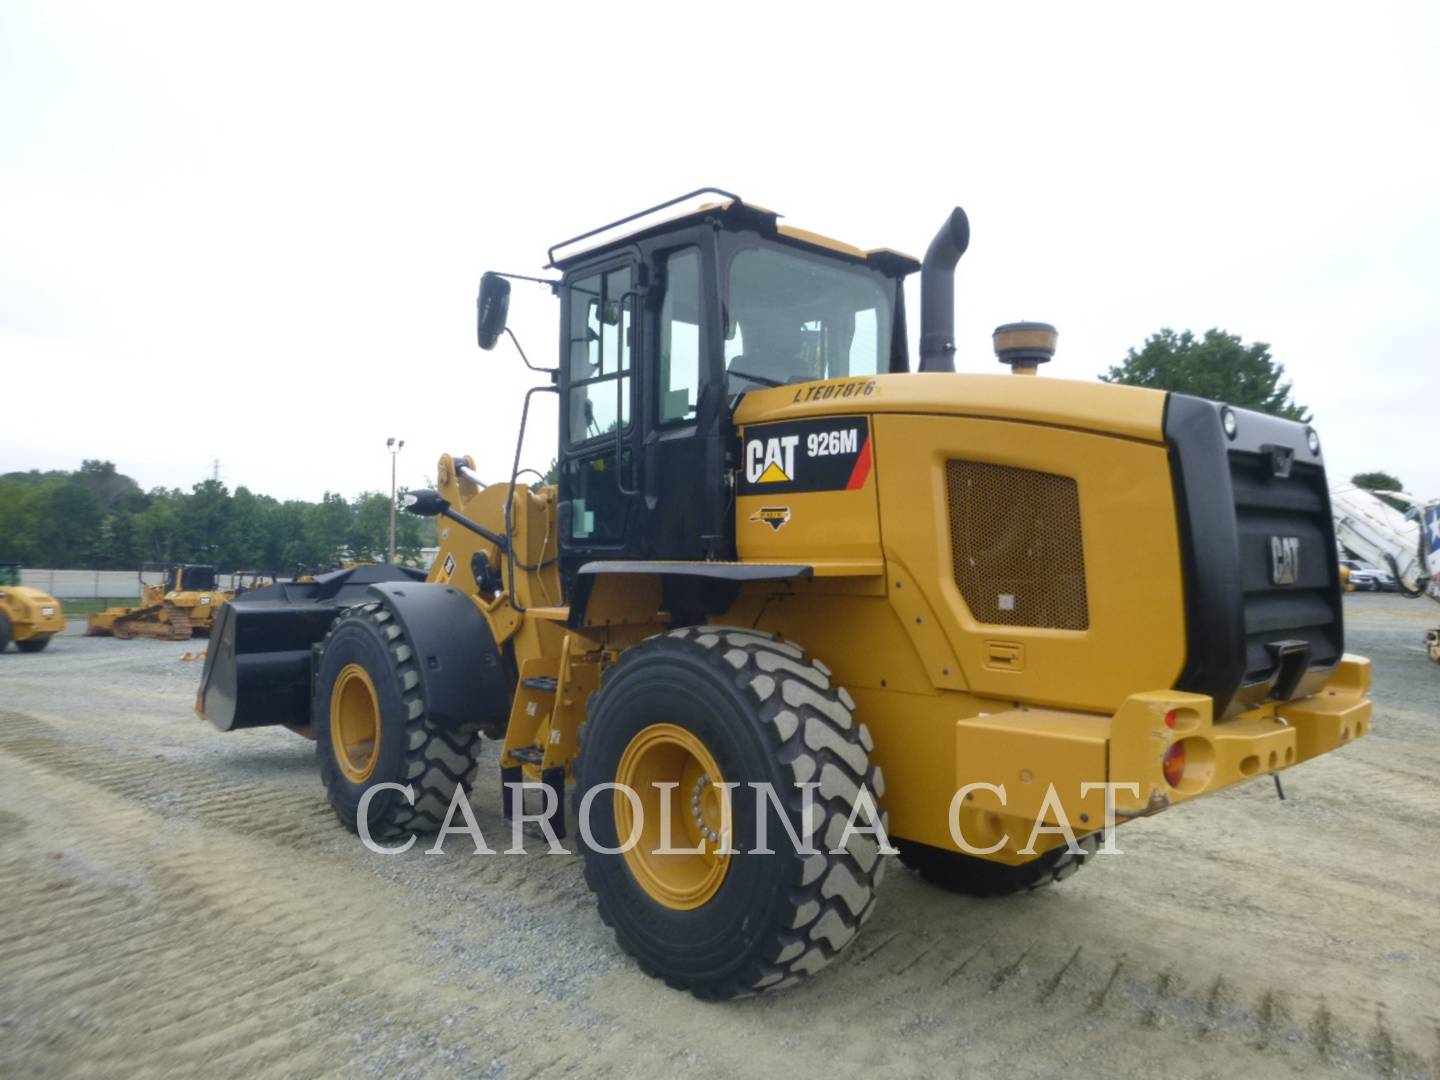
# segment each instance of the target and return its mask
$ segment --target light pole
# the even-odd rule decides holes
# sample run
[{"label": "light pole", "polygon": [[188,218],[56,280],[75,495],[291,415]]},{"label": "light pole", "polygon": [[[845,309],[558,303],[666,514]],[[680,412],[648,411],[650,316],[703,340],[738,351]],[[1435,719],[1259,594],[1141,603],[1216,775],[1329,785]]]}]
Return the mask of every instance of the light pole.
[{"label": "light pole", "polygon": [[388,562],[393,565],[396,559],[396,462],[399,451],[404,447],[404,440],[391,437],[386,440],[392,457],[392,475],[389,522]]}]

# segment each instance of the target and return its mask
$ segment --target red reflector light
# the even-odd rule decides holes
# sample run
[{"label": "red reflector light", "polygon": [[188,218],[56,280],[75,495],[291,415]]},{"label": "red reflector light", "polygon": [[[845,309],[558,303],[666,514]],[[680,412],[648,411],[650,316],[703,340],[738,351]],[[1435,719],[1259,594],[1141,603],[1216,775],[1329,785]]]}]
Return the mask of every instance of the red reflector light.
[{"label": "red reflector light", "polygon": [[1174,728],[1176,724],[1178,712],[1174,709],[1170,709],[1165,715],[1164,720],[1166,726],[1170,728]]},{"label": "red reflector light", "polygon": [[1184,775],[1186,759],[1184,744],[1182,740],[1173,744],[1167,752],[1163,760],[1163,771],[1166,782],[1172,787],[1177,787]]}]

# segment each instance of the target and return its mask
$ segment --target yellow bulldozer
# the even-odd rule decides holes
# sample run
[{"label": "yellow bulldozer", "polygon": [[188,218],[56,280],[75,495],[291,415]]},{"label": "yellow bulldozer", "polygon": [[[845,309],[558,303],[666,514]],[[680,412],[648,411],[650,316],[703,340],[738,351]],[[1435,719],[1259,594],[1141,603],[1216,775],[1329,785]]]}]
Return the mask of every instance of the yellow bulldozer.
[{"label": "yellow bulldozer", "polygon": [[187,640],[194,634],[208,636],[214,621],[214,613],[235,595],[217,588],[215,566],[200,564],[175,564],[165,568],[164,580],[154,584],[146,584],[143,576],[147,568],[142,566],[140,573],[140,604],[129,607],[113,607],[89,615],[86,636],[112,635],[121,639],[145,638],[163,640]]},{"label": "yellow bulldozer", "polygon": [[[480,484],[469,456],[441,457],[436,490],[411,493],[408,510],[438,518],[440,551],[424,582],[394,567],[365,567],[259,591],[221,609],[196,708],[222,731],[283,723],[314,737],[322,781],[339,820],[371,843],[402,850],[420,833],[478,824],[467,801],[483,737],[498,740],[506,814],[562,847],[571,816],[600,914],[644,970],[708,1000],[788,986],[837,958],[872,914],[889,853],[930,881],[961,893],[995,897],[1059,881],[1090,861],[1116,825],[1308,761],[1370,731],[1369,662],[1343,652],[1341,594],[1321,444],[1312,427],[1180,394],[1034,376],[1055,352],[1055,329],[1039,322],[1003,325],[993,339],[1004,374],[955,372],[954,269],[970,238],[965,213],[952,211],[921,261],[889,249],[865,250],[800,229],[728,192],[706,188],[575,237],[548,251],[560,322],[559,363],[526,396],[510,483]],[[559,397],[558,484],[518,483],[526,416],[536,393]],[[486,350],[507,330],[511,274],[482,277],[476,330]],[[903,282],[920,271],[920,361],[911,370]]]},{"label": "yellow bulldozer", "polygon": [[61,604],[52,596],[40,590],[21,585],[21,566],[17,563],[0,563],[0,653],[13,641],[19,651],[32,653],[44,650],[53,636],[64,629],[65,623]]}]

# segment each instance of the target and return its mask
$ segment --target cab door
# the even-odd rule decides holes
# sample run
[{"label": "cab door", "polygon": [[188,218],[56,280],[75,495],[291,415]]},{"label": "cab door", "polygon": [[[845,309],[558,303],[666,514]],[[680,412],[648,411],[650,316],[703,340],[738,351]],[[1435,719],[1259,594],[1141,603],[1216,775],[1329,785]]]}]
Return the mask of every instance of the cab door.
[{"label": "cab door", "polygon": [[562,552],[576,559],[615,558],[625,555],[636,509],[635,389],[632,371],[636,355],[639,295],[636,289],[636,262],[629,258],[577,272],[565,285],[566,308],[562,322],[562,424],[559,486],[564,509],[560,519]]}]

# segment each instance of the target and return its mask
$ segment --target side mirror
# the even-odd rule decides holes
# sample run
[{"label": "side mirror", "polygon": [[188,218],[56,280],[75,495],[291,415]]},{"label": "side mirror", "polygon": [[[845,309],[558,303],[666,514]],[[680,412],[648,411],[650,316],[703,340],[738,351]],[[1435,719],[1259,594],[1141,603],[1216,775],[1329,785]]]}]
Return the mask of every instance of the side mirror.
[{"label": "side mirror", "polygon": [[449,508],[449,502],[436,491],[429,489],[420,489],[407,492],[403,501],[403,508],[406,512],[423,517],[437,517]]},{"label": "side mirror", "polygon": [[501,333],[505,330],[511,286],[505,278],[493,272],[487,272],[482,275],[477,302],[477,339],[480,348],[487,351],[493,349]]}]

